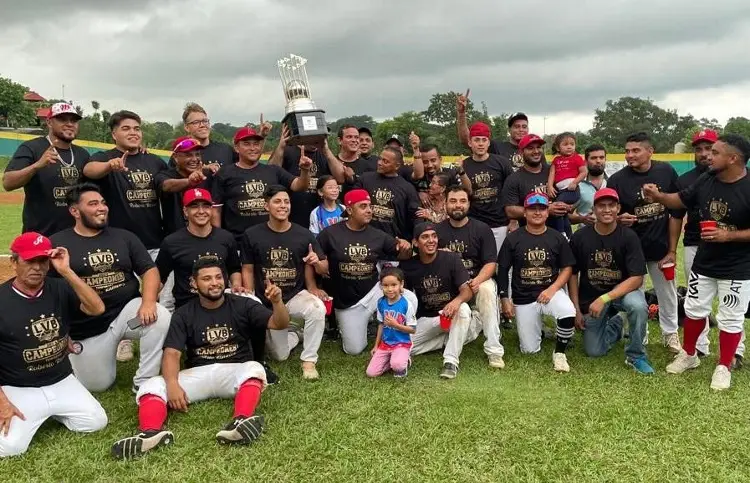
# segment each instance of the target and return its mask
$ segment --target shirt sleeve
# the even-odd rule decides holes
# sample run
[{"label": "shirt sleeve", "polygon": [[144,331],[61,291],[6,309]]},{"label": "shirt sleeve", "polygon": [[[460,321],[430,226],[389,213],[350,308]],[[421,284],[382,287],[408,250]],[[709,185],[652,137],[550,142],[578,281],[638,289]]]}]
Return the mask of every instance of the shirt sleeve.
[{"label": "shirt sleeve", "polygon": [[21,144],[18,148],[9,162],[6,169],[7,172],[20,170],[25,168],[36,162],[35,155],[29,146],[25,144]]},{"label": "shirt sleeve", "polygon": [[488,225],[483,225],[479,234],[480,242],[480,256],[482,264],[492,263],[496,263],[497,261],[498,250],[496,246],[496,241],[492,232]]},{"label": "shirt sleeve", "polygon": [[405,325],[412,327],[417,327],[417,320],[416,315],[417,307],[412,304],[409,300],[405,298],[407,306],[406,321]]},{"label": "shirt sleeve", "polygon": [[127,234],[128,242],[133,270],[138,276],[142,276],[147,271],[156,266],[144,244],[133,234],[124,230],[121,231]]},{"label": "shirt sleeve", "polygon": [[163,190],[162,188],[165,181],[171,179],[171,174],[169,170],[161,170],[156,173],[154,177],[154,181],[157,191],[162,192]]},{"label": "shirt sleeve", "polygon": [[456,254],[452,254],[452,270],[454,278],[456,291],[460,290],[462,285],[470,280],[470,276],[467,269],[464,266],[462,262],[460,257]]},{"label": "shirt sleeve", "polygon": [[698,201],[697,195],[700,189],[700,188],[707,178],[708,174],[704,173],[693,183],[682,188],[678,193],[680,199],[687,209],[691,210],[695,208]]},{"label": "shirt sleeve", "polygon": [[286,188],[289,189],[291,188],[291,185],[296,178],[296,177],[284,169],[278,166],[275,166],[277,174],[277,178],[278,182]]},{"label": "shirt sleeve", "polygon": [[[225,180],[224,175],[224,167],[222,167],[215,175],[211,192],[213,201],[215,205],[222,205],[224,202],[225,193],[224,192],[224,184]],[[224,165],[229,166],[231,165]]]},{"label": "shirt sleeve", "polygon": [[625,262],[627,274],[628,277],[644,275],[646,274],[646,265],[645,256],[643,252],[639,238],[631,229],[625,229],[625,254],[626,258]]},{"label": "shirt sleeve", "polygon": [[577,231],[571,238],[570,244],[570,248],[575,261],[576,262],[572,265],[574,274],[578,274],[582,265],[586,262],[581,258],[579,248],[580,238],[579,233],[582,233]]},{"label": "shirt sleeve", "polygon": [[502,193],[502,201],[504,206],[518,206],[522,205],[522,201],[520,201],[519,189],[517,176],[510,176],[507,181],[503,188]]},{"label": "shirt sleeve", "polygon": [[496,279],[498,290],[498,296],[504,298],[508,296],[509,278],[508,273],[512,265],[512,251],[507,238],[506,238],[502,245],[497,259],[498,267],[496,275]]},{"label": "shirt sleeve", "polygon": [[556,237],[559,245],[559,264],[560,268],[572,267],[576,265],[576,260],[571,247],[567,241],[562,235],[558,233]]},{"label": "shirt sleeve", "polygon": [[69,322],[78,318],[82,313],[80,309],[81,303],[80,299],[71,286],[67,281],[61,280],[56,284],[59,291],[59,297],[63,303],[65,319]]},{"label": "shirt sleeve", "polygon": [[329,231],[328,227],[327,229],[322,230],[318,236],[317,239],[323,253],[326,254],[330,252],[331,250]]},{"label": "shirt sleeve", "polygon": [[[676,170],[670,165],[668,165],[670,172],[670,181],[668,189],[668,193],[679,193],[680,190],[678,180],[678,176]],[[685,216],[686,212],[685,208],[680,208],[675,210],[669,210],[671,217],[681,219]]]},{"label": "shirt sleeve", "polygon": [[250,240],[250,238],[246,232],[242,234],[241,243],[241,264],[257,264],[254,247],[255,248],[254,242]]},{"label": "shirt sleeve", "polygon": [[241,272],[241,260],[238,254],[238,246],[233,236],[228,237],[228,238],[228,253],[227,258],[225,263],[228,275]]},{"label": "shirt sleeve", "polygon": [[163,348],[170,348],[181,352],[185,352],[187,344],[187,327],[185,319],[181,311],[173,314],[170,323],[166,337],[164,341]]},{"label": "shirt sleeve", "polygon": [[158,254],[155,262],[156,266],[159,271],[161,282],[165,283],[173,269],[173,258],[169,250],[168,244],[162,243]]},{"label": "shirt sleeve", "polygon": [[319,221],[317,216],[318,206],[311,211],[309,221],[309,230],[314,234],[319,234],[321,230]]},{"label": "shirt sleeve", "polygon": [[382,239],[383,241],[382,246],[382,250],[385,255],[389,257],[398,257],[397,243],[396,239],[392,236],[386,233],[379,230],[382,234]]},{"label": "shirt sleeve", "polygon": [[270,319],[273,314],[272,310],[268,309],[262,304],[254,300],[247,297],[242,297],[246,305],[245,315],[250,328],[256,330],[266,330]]},{"label": "shirt sleeve", "polygon": [[384,321],[383,308],[384,301],[385,299],[386,298],[382,297],[378,300],[376,314],[377,320],[381,325]]},{"label": "shirt sleeve", "polygon": [[312,233],[309,233],[308,244],[311,244],[314,252],[315,252],[320,260],[326,260],[326,255],[318,241]]},{"label": "shirt sleeve", "polygon": [[407,230],[404,234],[404,238],[407,240],[412,240],[414,227],[420,222],[417,216],[417,212],[420,207],[420,201],[419,196],[415,188],[410,184],[407,193],[407,207],[408,211],[407,216],[407,226],[405,227]]}]

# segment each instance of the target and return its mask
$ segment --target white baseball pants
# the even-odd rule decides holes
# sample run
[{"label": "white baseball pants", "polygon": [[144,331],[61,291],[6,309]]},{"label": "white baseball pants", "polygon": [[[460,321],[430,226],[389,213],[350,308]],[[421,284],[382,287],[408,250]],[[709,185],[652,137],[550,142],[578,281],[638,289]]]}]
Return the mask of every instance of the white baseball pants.
[{"label": "white baseball pants", "polygon": [[497,290],[495,280],[491,279],[480,284],[479,289],[474,298],[474,301],[486,340],[483,347],[485,354],[503,356],[504,354],[504,348],[500,341],[501,337],[499,321],[499,314]]},{"label": "white baseball pants", "polygon": [[[287,302],[286,306],[291,318],[303,321],[303,332],[302,337],[303,349],[300,357],[301,361],[317,363],[318,359],[318,353],[325,330],[325,305],[320,299],[306,290],[303,290]],[[267,330],[267,346],[269,354],[274,360],[281,361],[287,360],[291,351],[300,343],[298,334],[292,328],[281,330]],[[292,324],[297,321],[293,319]]]},{"label": "white baseball pants", "polygon": [[[663,335],[667,335],[677,333],[678,329],[678,314],[677,303],[676,280],[667,281],[664,277],[662,270],[658,267],[658,262],[653,262],[649,261],[647,264],[647,270],[658,300],[659,310],[659,319],[661,330]],[[645,280],[642,288],[645,290]]]},{"label": "white baseball pants", "polygon": [[[167,309],[171,313],[173,313],[175,309],[175,301],[173,293],[174,285],[174,272],[171,272],[164,284],[159,295],[159,303]],[[150,249],[148,252],[154,262],[159,254],[159,249]]]},{"label": "white baseball pants", "polygon": [[417,319],[416,331],[412,336],[412,347],[411,352],[413,356],[443,349],[443,363],[451,363],[459,366],[459,359],[464,345],[476,339],[482,329],[482,323],[476,318],[472,317],[472,313],[468,304],[463,303],[452,320],[451,326],[448,332],[443,331],[440,325],[439,317],[422,317]]},{"label": "white baseball pants", "polygon": [[543,323],[542,316],[545,315],[553,317],[556,321],[560,319],[571,317],[575,317],[576,313],[575,307],[566,293],[562,290],[558,290],[546,305],[536,302],[520,305],[515,305],[516,321],[520,348],[521,352],[526,354],[539,352],[541,347]]},{"label": "white baseball pants", "polygon": [[688,281],[687,294],[685,298],[685,311],[687,317],[698,320],[706,318],[710,315],[714,298],[718,298],[719,303],[716,317],[719,330],[729,333],[739,333],[744,331],[745,312],[750,301],[750,280],[721,280],[708,277],[691,272]]}]

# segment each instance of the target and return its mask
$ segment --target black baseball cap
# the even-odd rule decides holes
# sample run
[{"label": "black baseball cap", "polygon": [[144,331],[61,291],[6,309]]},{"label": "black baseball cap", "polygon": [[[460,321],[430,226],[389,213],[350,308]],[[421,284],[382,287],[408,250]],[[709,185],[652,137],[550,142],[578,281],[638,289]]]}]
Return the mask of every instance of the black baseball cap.
[{"label": "black baseball cap", "polygon": [[428,222],[423,222],[418,224],[414,228],[414,232],[413,236],[415,240],[423,233],[427,231],[435,231],[436,229],[435,224]]},{"label": "black baseball cap", "polygon": [[373,136],[372,131],[368,128],[363,126],[363,127],[358,128],[358,130],[359,134],[366,133],[372,138]]},{"label": "black baseball cap", "polygon": [[508,128],[509,128],[518,120],[524,120],[528,122],[528,118],[526,114],[522,112],[516,112],[509,117],[507,122],[508,124]]},{"label": "black baseball cap", "polygon": [[403,147],[403,143],[402,142],[397,134],[393,134],[386,142],[386,145],[393,142],[397,143],[400,147]]}]

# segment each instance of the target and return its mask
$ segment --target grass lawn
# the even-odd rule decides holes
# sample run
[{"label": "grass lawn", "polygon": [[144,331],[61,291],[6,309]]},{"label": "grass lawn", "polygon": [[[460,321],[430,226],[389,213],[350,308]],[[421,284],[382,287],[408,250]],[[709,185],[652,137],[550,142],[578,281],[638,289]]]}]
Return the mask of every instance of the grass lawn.
[{"label": "grass lawn", "polygon": [[312,384],[300,380],[298,360],[273,364],[283,381],[266,391],[258,411],[266,417],[267,432],[251,447],[232,448],[217,445],[213,435],[231,417],[232,401],[224,400],[195,403],[186,414],[171,414],[167,425],[175,433],[176,444],[133,462],[116,462],[109,457],[110,443],[136,430],[136,408],[130,386],[136,363],[121,364],[115,388],[99,396],[111,420],[107,429],[92,435],[74,435],[55,423],[44,424],[26,455],[0,462],[0,472],[6,481],[267,481],[280,482],[427,481],[491,482],[506,481],[618,481],[744,481],[750,474],[750,455],[745,449],[750,393],[748,369],[735,373],[731,391],[717,394],[708,389],[715,358],[709,357],[699,369],[682,376],[668,376],[663,369],[672,356],[654,341],[660,340],[658,324],[651,322],[649,356],[658,374],[651,377],[640,376],[625,367],[622,345],[604,359],[587,359],[582,353],[580,334],[569,354],[572,373],[555,375],[551,367],[552,341],[545,341],[541,355],[520,356],[515,332],[505,333],[507,369],[500,371],[489,370],[479,340],[465,347],[459,377],[453,381],[439,380],[440,354],[417,357],[406,381],[398,381],[389,376],[369,381],[364,374],[368,356],[346,357],[335,342],[324,342],[319,367],[323,379]]},{"label": "grass lawn", "polygon": [[3,227],[0,230],[0,253],[5,254],[9,253],[9,247],[14,238],[21,232],[22,220],[21,222],[22,209],[22,205],[16,205],[0,204],[0,227]]}]

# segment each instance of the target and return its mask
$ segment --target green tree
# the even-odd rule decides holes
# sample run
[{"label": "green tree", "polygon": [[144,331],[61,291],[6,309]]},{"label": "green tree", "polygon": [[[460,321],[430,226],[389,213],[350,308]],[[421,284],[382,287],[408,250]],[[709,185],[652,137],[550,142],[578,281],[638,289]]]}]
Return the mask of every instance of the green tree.
[{"label": "green tree", "polygon": [[[445,93],[436,93],[431,96],[427,110],[422,113],[425,120],[439,125],[455,125],[456,119],[456,103],[459,93],[452,91]],[[474,112],[474,104],[471,99],[468,99],[467,106],[467,113]]]},{"label": "green tree", "polygon": [[750,120],[744,117],[733,117],[729,119],[724,127],[724,134],[734,134],[741,135],[750,141]]},{"label": "green tree", "polygon": [[6,127],[21,127],[33,125],[36,121],[36,113],[32,105],[24,100],[24,94],[29,90],[24,86],[17,83],[8,78],[0,77],[0,122],[4,122]]}]

